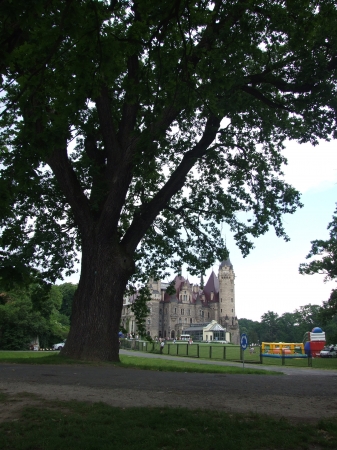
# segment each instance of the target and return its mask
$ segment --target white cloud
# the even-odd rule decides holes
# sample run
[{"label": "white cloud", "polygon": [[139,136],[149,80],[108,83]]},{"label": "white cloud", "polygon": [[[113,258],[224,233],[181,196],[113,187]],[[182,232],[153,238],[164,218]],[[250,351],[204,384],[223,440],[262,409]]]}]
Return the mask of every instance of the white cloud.
[{"label": "white cloud", "polygon": [[285,175],[285,180],[291,184],[301,192],[303,193],[311,189],[320,191],[330,189],[333,185],[337,183],[337,152],[335,141],[330,142],[320,141],[319,145],[315,147],[309,144],[305,144],[299,145],[297,142],[286,142],[286,148],[283,154],[288,160],[288,165],[283,167]]}]

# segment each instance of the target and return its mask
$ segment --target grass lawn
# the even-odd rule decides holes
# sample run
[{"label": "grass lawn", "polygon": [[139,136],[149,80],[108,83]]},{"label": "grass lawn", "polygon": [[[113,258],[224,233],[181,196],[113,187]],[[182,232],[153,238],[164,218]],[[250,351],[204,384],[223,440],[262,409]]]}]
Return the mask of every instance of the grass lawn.
[{"label": "grass lawn", "polygon": [[[236,345],[204,343],[194,343],[191,345],[185,342],[179,342],[174,343],[168,340],[165,345],[163,353],[172,356],[178,356],[203,359],[207,359],[223,361],[225,360],[239,362],[241,357],[240,346]],[[142,342],[126,340],[122,342],[122,348],[129,350],[133,350],[137,352],[160,353],[159,343]],[[328,369],[337,370],[337,358],[312,358],[312,368]],[[260,347],[254,347],[254,353],[250,353],[247,349],[244,353],[244,357],[247,364],[252,363],[260,364]],[[285,366],[304,367],[308,367],[308,358],[297,358],[291,359],[285,358]],[[263,363],[261,367],[270,365],[275,366],[282,366],[282,358],[273,358],[263,357]]]},{"label": "grass lawn", "polygon": [[[121,364],[111,363],[101,363],[104,364],[114,364],[122,367],[139,368],[137,369],[164,371],[210,373],[235,373],[273,375],[280,375],[280,372],[268,372],[262,369],[254,369],[247,367],[243,370],[239,364],[238,367],[209,365],[205,364],[197,364],[181,361],[173,361],[161,359],[152,359],[133,356],[120,355]],[[14,363],[19,364],[23,363],[32,364],[87,364],[96,365],[99,363],[93,363],[83,362],[62,357],[58,352],[40,352],[0,351],[0,362]]]},{"label": "grass lawn", "polygon": [[270,375],[284,375],[280,372],[268,372],[267,370],[259,369],[253,369],[246,366],[244,370],[242,369],[242,365],[234,366],[221,366],[202,364],[198,364],[181,361],[173,361],[162,359],[153,359],[120,355],[120,358],[123,366],[127,366],[132,367],[149,370],[171,371],[182,372],[215,373],[247,374]]},{"label": "grass lawn", "polygon": [[[189,450],[202,449],[206,450],[303,449],[337,449],[337,422],[333,420],[324,420],[317,424],[291,423],[283,419],[278,420],[263,416],[231,414],[216,411],[192,410],[181,408],[115,408],[102,403],[90,404],[73,401],[71,402],[45,402],[39,406],[23,408],[12,421],[0,423],[0,448],[4,450],[58,450],[66,448],[73,450],[102,450],[106,449],[131,450],[176,450],[180,449]],[[1,395],[0,406],[4,407],[11,401],[21,402],[22,398],[11,398]]]},{"label": "grass lawn", "polygon": [[[337,358],[312,358],[312,368],[323,369],[337,370]],[[284,364],[288,367],[308,367],[308,360],[303,358],[295,359],[286,359]],[[262,367],[267,365],[280,366],[282,365],[282,358],[273,358],[263,357],[263,363]]]}]

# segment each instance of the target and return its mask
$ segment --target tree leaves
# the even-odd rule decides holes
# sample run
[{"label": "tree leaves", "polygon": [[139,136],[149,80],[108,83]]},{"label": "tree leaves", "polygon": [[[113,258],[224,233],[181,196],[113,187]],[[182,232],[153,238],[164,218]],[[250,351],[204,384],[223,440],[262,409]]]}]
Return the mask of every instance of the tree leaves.
[{"label": "tree leaves", "polygon": [[113,6],[97,0],[80,2],[40,0],[29,6],[26,2],[1,2],[0,13],[2,95],[0,157],[1,248],[11,257],[40,269],[52,283],[61,276],[64,268],[69,274],[84,241],[108,233],[106,240],[117,244],[137,262],[137,274],[152,271],[162,272],[186,262],[191,273],[199,273],[229,253],[221,237],[220,223],[227,222],[243,254],[247,255],[252,247],[252,240],[272,227],[278,236],[288,239],[282,224],[282,216],[301,206],[298,193],[283,180],[281,151],[285,138],[315,143],[321,138],[329,138],[335,134],[337,34],[335,24],[337,15],[335,2],[298,0],[290,4],[274,1],[258,5],[253,2],[164,2],[159,5],[154,0],[115,2]]},{"label": "tree leaves", "polygon": [[327,240],[316,240],[311,242],[312,246],[310,251],[306,258],[309,259],[316,256],[320,258],[308,263],[301,263],[299,270],[301,274],[309,274],[320,273],[325,274],[325,281],[332,280],[337,278],[337,209],[336,209],[333,216],[333,220],[329,223],[328,227],[330,238]]}]

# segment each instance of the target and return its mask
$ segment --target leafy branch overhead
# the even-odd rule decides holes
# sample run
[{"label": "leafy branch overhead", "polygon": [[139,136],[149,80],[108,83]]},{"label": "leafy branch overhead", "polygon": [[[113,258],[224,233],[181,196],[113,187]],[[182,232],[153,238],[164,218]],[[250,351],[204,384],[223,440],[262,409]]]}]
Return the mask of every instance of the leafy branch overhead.
[{"label": "leafy branch overhead", "polygon": [[[136,251],[139,257],[161,250],[171,258],[177,253],[189,260],[199,247],[201,256],[212,242],[215,249],[224,248],[216,224],[227,220],[244,254],[252,248],[249,237],[264,233],[271,224],[280,236],[285,236],[280,215],[292,211],[299,205],[298,194],[277,176],[284,160],[280,153],[285,137],[314,142],[334,132],[333,98],[336,57],[335,31],[327,17],[336,14],[333,2],[321,2],[315,14],[310,2],[298,1],[283,7],[282,2],[271,2],[267,8],[252,2],[169,2],[161,7],[147,2],[115,2],[113,8],[105,2],[58,2],[57,12],[46,14],[47,3],[42,1],[17,5],[2,1],[2,37],[4,60],[2,85],[6,95],[3,99],[2,125],[3,129],[2,174],[9,201],[14,201],[15,212],[4,218],[6,229],[2,240],[4,247],[20,249],[20,256],[41,258],[49,245],[50,255],[44,262],[45,271],[51,265],[57,274],[65,264],[70,269],[74,256],[71,249],[77,238],[107,220],[128,253]],[[250,222],[239,220],[237,212],[250,211],[255,218]],[[184,227],[201,239],[186,237],[184,246],[178,243],[184,239],[180,231]],[[67,151],[67,144],[76,134],[78,143],[74,151]],[[13,243],[15,229],[25,233],[25,240]],[[34,217],[34,222],[18,221],[18,217]],[[16,20],[20,7],[24,18],[19,25]],[[41,164],[48,164],[54,173],[41,168]],[[207,266],[211,258],[210,254],[202,264]],[[40,27],[32,26],[38,16]],[[310,18],[310,30],[304,26]],[[15,122],[22,115],[24,122]]]},{"label": "leafy branch overhead", "polygon": [[309,259],[316,257],[312,262],[301,264],[299,270],[301,274],[311,274],[320,273],[325,275],[325,281],[337,279],[337,208],[333,216],[333,220],[329,223],[328,227],[330,238],[327,240],[316,240],[311,242],[312,246],[310,251],[306,258]]},{"label": "leafy branch overhead", "polygon": [[[337,276],[337,210],[336,208],[332,220],[327,227],[329,231],[329,240],[316,240],[311,242],[312,246],[310,251],[306,258],[308,259],[315,258],[314,260],[308,263],[304,263],[300,264],[299,271],[302,274],[308,274],[310,275],[319,273],[325,275],[324,281],[336,280]],[[333,319],[336,323],[337,315],[337,290],[333,289],[328,300],[324,301],[322,306],[320,309],[320,318],[323,324],[326,324]]]}]

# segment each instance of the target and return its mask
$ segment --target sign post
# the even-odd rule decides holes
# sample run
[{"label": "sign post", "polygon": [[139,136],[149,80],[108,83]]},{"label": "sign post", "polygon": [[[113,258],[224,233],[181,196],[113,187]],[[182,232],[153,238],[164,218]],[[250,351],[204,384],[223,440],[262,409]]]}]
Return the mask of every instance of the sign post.
[{"label": "sign post", "polygon": [[248,345],[248,338],[246,334],[247,333],[243,333],[242,335],[241,333],[240,344],[242,351],[243,369],[244,371],[244,351],[247,349]]}]

